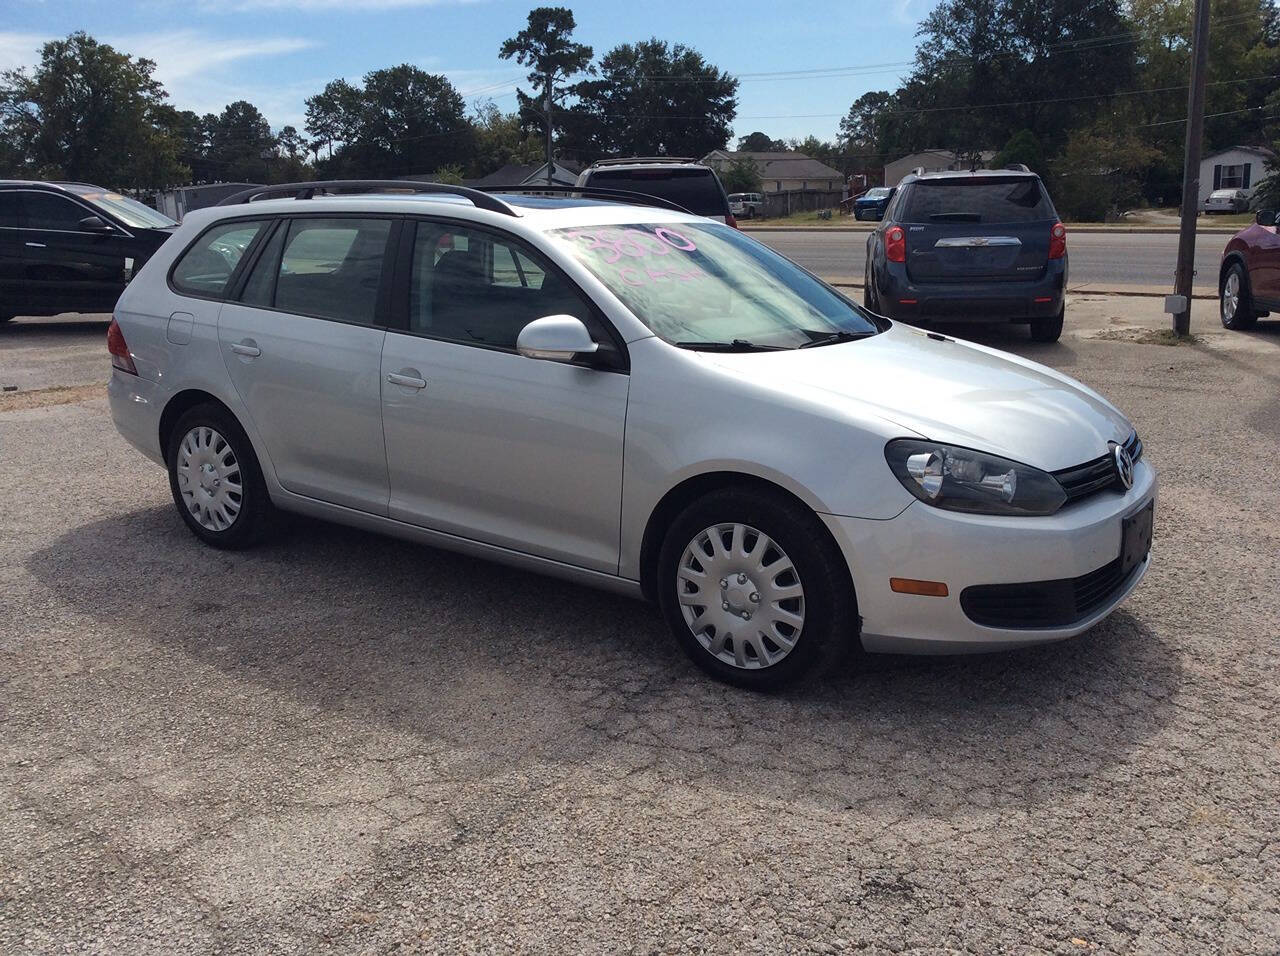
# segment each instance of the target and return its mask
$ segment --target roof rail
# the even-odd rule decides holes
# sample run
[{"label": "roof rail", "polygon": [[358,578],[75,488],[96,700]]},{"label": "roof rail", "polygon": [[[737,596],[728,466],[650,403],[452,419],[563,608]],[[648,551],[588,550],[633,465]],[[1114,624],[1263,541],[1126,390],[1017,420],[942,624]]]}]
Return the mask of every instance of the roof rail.
[{"label": "roof rail", "polygon": [[597,160],[590,165],[594,167],[640,163],[700,163],[698,159],[692,157],[658,156],[638,157],[620,157]]},{"label": "roof rail", "polygon": [[1005,165],[1006,170],[1025,172],[1029,173],[1031,171],[1027,165],[1022,163],[1010,163]]},{"label": "roof rail", "polygon": [[329,180],[254,187],[231,195],[221,200],[217,206],[238,205],[271,198],[311,199],[318,195],[339,195],[343,193],[376,192],[405,192],[456,196],[468,199],[478,208],[510,216],[520,215],[511,206],[482,191],[457,185],[399,180]]},{"label": "roof rail", "polygon": [[685,213],[693,214],[689,209],[674,202],[663,198],[639,192],[602,187],[527,184],[516,186],[484,186],[475,188],[485,193],[512,194],[548,194],[563,195],[569,198],[579,197],[594,198],[637,205],[652,206]]}]

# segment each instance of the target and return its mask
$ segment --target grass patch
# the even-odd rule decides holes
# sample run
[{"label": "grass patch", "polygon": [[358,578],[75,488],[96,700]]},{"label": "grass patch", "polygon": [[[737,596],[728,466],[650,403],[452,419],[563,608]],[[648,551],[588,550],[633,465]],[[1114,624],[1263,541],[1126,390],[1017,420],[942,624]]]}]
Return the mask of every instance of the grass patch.
[{"label": "grass patch", "polygon": [[1169,346],[1200,345],[1200,339],[1193,334],[1179,336],[1169,329],[1123,328],[1121,329],[1109,329],[1098,332],[1092,337],[1101,340],[1130,342],[1137,344],[1145,344]]}]

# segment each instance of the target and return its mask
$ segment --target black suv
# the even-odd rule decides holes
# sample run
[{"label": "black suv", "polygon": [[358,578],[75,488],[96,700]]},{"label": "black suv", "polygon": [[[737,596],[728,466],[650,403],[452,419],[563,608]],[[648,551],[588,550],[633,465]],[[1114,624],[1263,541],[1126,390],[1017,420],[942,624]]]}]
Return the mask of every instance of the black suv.
[{"label": "black suv", "polygon": [[90,184],[22,181],[0,181],[0,324],[18,315],[52,315],[67,312],[93,313],[110,312],[129,279],[169,236],[177,224],[142,203]]},{"label": "black suv", "polygon": [[675,157],[634,157],[597,161],[581,172],[576,182],[577,187],[593,187],[636,192],[673,202],[695,215],[716,219],[729,225],[736,226],[725,191],[714,169],[694,159]]},{"label": "black suv", "polygon": [[1029,323],[1033,341],[1055,342],[1062,332],[1067,274],[1066,232],[1039,177],[1021,165],[999,170],[926,173],[919,171],[904,177],[879,227],[868,238],[864,301],[869,310],[915,324],[994,321]]}]

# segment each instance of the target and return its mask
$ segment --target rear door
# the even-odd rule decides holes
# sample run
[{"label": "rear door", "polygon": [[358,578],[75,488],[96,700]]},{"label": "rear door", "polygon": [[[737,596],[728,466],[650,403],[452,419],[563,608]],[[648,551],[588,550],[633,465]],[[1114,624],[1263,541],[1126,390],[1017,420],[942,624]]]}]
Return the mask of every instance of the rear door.
[{"label": "rear door", "polygon": [[21,192],[14,190],[0,190],[0,318],[23,314],[27,306],[25,287],[23,280],[24,237],[21,227]]},{"label": "rear door", "polygon": [[913,182],[895,215],[907,233],[907,270],[913,282],[1033,280],[1041,277],[1047,265],[1052,226],[1058,221],[1056,213],[1037,177],[1010,177],[951,178]]},{"label": "rear door", "polygon": [[318,217],[284,219],[265,243],[237,298],[221,307],[218,333],[225,364],[236,389],[268,451],[280,485],[296,494],[382,516],[387,513],[388,483],[381,417],[380,365],[390,276],[386,255],[399,220],[358,216]]}]

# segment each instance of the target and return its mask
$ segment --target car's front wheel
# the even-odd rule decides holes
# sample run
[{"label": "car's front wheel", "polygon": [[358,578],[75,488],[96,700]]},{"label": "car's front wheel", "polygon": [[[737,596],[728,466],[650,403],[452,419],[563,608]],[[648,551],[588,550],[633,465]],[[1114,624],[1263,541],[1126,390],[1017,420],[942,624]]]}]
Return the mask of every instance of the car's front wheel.
[{"label": "car's front wheel", "polygon": [[168,466],[171,490],[176,507],[189,529],[204,542],[218,548],[243,549],[258,543],[268,532],[274,512],[258,461],[246,434],[231,414],[217,405],[207,404],[194,407],[182,415],[171,432],[168,450]]},{"label": "car's front wheel", "polygon": [[846,565],[827,530],[813,512],[798,503],[750,488],[717,491],[689,505],[670,526],[659,555],[659,596],[664,618],[682,646],[699,667],[723,681],[750,688],[769,689],[794,681],[854,633],[855,603]]},{"label": "car's front wheel", "polygon": [[1223,280],[1220,298],[1220,317],[1223,327],[1232,330],[1242,330],[1253,326],[1257,318],[1251,298],[1247,272],[1244,266],[1237,262],[1232,264]]}]

